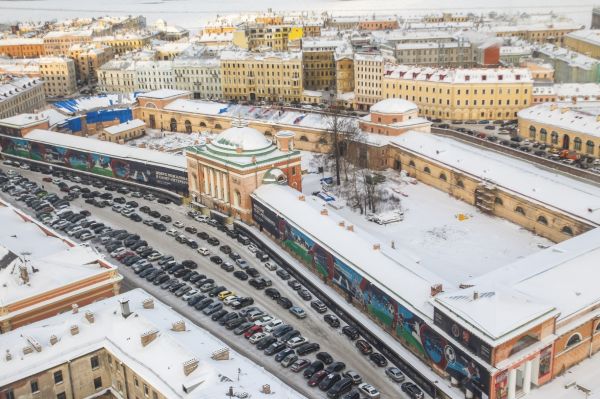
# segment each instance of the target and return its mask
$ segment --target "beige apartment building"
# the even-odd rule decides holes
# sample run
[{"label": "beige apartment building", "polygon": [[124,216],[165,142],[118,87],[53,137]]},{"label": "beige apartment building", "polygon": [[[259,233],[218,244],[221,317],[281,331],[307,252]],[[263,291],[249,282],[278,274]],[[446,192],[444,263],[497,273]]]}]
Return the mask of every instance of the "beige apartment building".
[{"label": "beige apartment building", "polygon": [[98,87],[101,92],[110,93],[130,93],[135,91],[137,86],[136,82],[135,61],[129,60],[111,60],[100,67],[97,73]]},{"label": "beige apartment building", "polygon": [[43,37],[43,41],[46,55],[51,56],[64,56],[68,54],[70,48],[75,44],[90,43],[92,40],[93,33],[91,30],[79,31],[64,31],[56,30],[48,33]]},{"label": "beige apartment building", "polygon": [[337,48],[344,46],[344,42],[339,40],[309,40],[303,39],[302,43],[304,82],[304,88],[308,90],[334,90],[336,83],[336,71],[335,52]]},{"label": "beige apartment building", "polygon": [[383,74],[382,91],[384,98],[400,98],[417,103],[421,116],[459,120],[474,120],[489,119],[493,120],[516,119],[518,111],[531,106],[533,87],[533,80],[530,73],[526,68],[504,69],[442,69],[424,68],[401,65],[387,65]]},{"label": "beige apartment building", "polygon": [[97,43],[112,47],[115,54],[120,55],[142,49],[148,46],[153,36],[149,34],[128,34],[124,35],[117,35],[97,37],[92,40]]},{"label": "beige apartment building", "polygon": [[97,73],[99,68],[104,64],[113,59],[114,55],[112,47],[100,44],[74,44],[69,50],[68,55],[75,63],[75,69],[78,82],[86,83],[95,82],[97,79]]},{"label": "beige apartment building", "polygon": [[352,53],[336,53],[335,58],[335,66],[336,88],[337,94],[349,93],[354,92],[355,88],[354,68],[354,58]]},{"label": "beige apartment building", "polygon": [[199,57],[177,58],[173,62],[174,89],[190,91],[196,99],[218,99],[222,98],[221,78],[221,67],[219,58],[209,57],[204,58]]},{"label": "beige apartment building", "polygon": [[60,97],[70,95],[77,91],[77,84],[75,63],[72,59],[56,57],[39,58],[39,67],[40,75],[44,80],[44,84],[45,92],[47,97]]},{"label": "beige apartment building", "polygon": [[14,78],[8,78],[0,83],[0,119],[11,117],[20,114],[32,112],[36,110],[42,110],[45,106],[44,82],[39,79],[26,77]]},{"label": "beige apartment building", "polygon": [[252,101],[289,102],[301,102],[303,87],[302,52],[274,53],[266,53],[256,54],[238,51],[226,51],[221,53],[221,85],[224,99],[233,100]]},{"label": "beige apartment building", "polygon": [[284,51],[288,50],[288,43],[302,39],[302,27],[297,27],[290,25],[271,25],[253,23],[246,24],[238,28],[233,34],[233,44],[238,47],[248,50],[269,49],[273,51]]},{"label": "beige apartment building", "polygon": [[590,30],[580,30],[571,32],[564,37],[564,47],[593,58],[600,59],[600,30]]},{"label": "beige apartment building", "polygon": [[382,79],[384,68],[384,59],[382,55],[378,54],[373,54],[357,53],[354,57],[354,82],[355,100],[357,108],[361,110],[367,110],[373,104],[379,101],[383,98],[382,93]]},{"label": "beige apartment building", "polygon": [[30,58],[39,57],[45,55],[44,41],[40,38],[27,38],[19,37],[17,38],[9,38],[0,40],[0,55],[15,58]]}]

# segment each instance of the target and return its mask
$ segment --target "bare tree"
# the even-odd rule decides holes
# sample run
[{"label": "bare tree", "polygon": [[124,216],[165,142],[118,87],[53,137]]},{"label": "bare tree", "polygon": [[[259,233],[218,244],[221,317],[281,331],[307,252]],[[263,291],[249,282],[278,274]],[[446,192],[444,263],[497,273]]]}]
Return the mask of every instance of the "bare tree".
[{"label": "bare tree", "polygon": [[347,160],[345,156],[350,143],[356,139],[360,134],[360,130],[355,120],[344,115],[340,109],[336,107],[332,107],[327,118],[327,141],[331,144],[328,153],[328,158],[333,162],[333,166],[335,170],[335,179],[337,187],[341,185],[341,174],[343,168],[347,180],[348,178]]}]

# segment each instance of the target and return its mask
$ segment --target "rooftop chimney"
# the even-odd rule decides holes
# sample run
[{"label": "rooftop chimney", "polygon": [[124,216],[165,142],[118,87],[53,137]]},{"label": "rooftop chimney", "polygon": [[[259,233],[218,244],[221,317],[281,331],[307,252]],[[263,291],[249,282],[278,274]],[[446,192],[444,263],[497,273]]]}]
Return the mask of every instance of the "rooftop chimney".
[{"label": "rooftop chimney", "polygon": [[78,325],[72,325],[70,328],[71,335],[77,335],[79,333],[79,329]]},{"label": "rooftop chimney", "polygon": [[32,347],[28,345],[28,346],[23,347],[23,354],[28,354],[33,352],[33,348]]},{"label": "rooftop chimney", "polygon": [[179,320],[179,321],[173,323],[172,326],[171,330],[173,331],[182,332],[186,330],[185,322],[183,320]]},{"label": "rooftop chimney", "polygon": [[42,347],[40,343],[34,338],[28,335],[27,340],[30,344],[32,348],[34,348],[37,352],[41,352],[42,351]]},{"label": "rooftop chimney", "polygon": [[145,309],[154,309],[154,303],[153,298],[147,298],[142,302],[144,310]]},{"label": "rooftop chimney", "polygon": [[78,312],[78,306],[77,304],[73,304],[71,305],[72,309],[72,313],[74,314],[77,314]]},{"label": "rooftop chimney", "polygon": [[327,209],[322,209],[320,212],[321,215],[327,216],[328,214],[328,213]]},{"label": "rooftop chimney", "polygon": [[144,348],[146,346],[157,338],[158,330],[156,329],[151,329],[140,336],[141,343]]},{"label": "rooftop chimney", "polygon": [[443,288],[442,284],[435,284],[431,286],[430,294],[432,298],[433,297],[442,292],[443,292]]},{"label": "rooftop chimney", "polygon": [[132,312],[130,310],[129,304],[129,300],[127,299],[120,299],[119,301],[121,309],[121,313],[123,317],[123,318],[127,318]]},{"label": "rooftop chimney", "polygon": [[348,225],[346,228],[347,230],[353,232],[354,230],[354,226],[352,225]]},{"label": "rooftop chimney", "polygon": [[305,196],[303,195],[301,195],[297,198],[301,201],[305,201]]},{"label": "rooftop chimney", "polygon": [[183,363],[183,369],[185,376],[187,376],[191,374],[198,366],[199,362],[197,359],[193,358]]},{"label": "rooftop chimney", "polygon": [[262,386],[261,393],[266,394],[271,394],[271,389],[269,384],[265,384]]},{"label": "rooftop chimney", "polygon": [[50,343],[51,345],[55,345],[58,341],[57,337],[55,336],[57,335],[51,335],[50,339]]},{"label": "rooftop chimney", "polygon": [[12,356],[9,350],[9,349],[6,350],[5,359],[6,361],[10,361],[12,358]]},{"label": "rooftop chimney", "polygon": [[94,315],[94,313],[90,311],[86,311],[85,313],[85,317],[90,324],[93,324],[95,320]]},{"label": "rooftop chimney", "polygon": [[212,353],[211,358],[211,359],[216,360],[229,360],[229,348],[225,347],[226,348],[222,348]]},{"label": "rooftop chimney", "polygon": [[380,244],[378,243],[374,244],[373,245],[373,250],[380,250]]},{"label": "rooftop chimney", "polygon": [[338,224],[339,226],[343,228],[344,226],[345,228],[345,223],[344,221],[340,221]]},{"label": "rooftop chimney", "polygon": [[477,291],[473,291],[473,300],[475,300],[479,299],[479,292]]}]

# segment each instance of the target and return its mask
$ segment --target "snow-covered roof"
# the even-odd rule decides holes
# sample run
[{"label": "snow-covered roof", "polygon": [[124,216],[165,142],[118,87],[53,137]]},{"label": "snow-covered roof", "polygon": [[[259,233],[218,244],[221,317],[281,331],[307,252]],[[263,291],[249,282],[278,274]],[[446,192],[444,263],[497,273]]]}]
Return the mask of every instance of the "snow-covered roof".
[{"label": "snow-covered roof", "polygon": [[0,47],[3,46],[10,46],[31,45],[39,45],[43,44],[43,39],[41,38],[37,38],[15,37],[8,37],[10,38],[1,39],[0,42]]},{"label": "snow-covered roof", "polygon": [[99,109],[119,107],[127,106],[131,104],[136,100],[132,93],[120,93],[118,94],[104,94],[93,96],[80,97],[61,101],[54,102],[51,106],[71,115]]},{"label": "snow-covered roof", "polygon": [[[95,276],[115,267],[103,261],[102,266],[98,261],[103,257],[90,247],[84,246],[77,246],[72,242],[63,238],[49,236],[42,230],[42,226],[33,221],[26,221],[19,211],[12,207],[0,202],[0,253],[4,254],[0,259],[0,305],[4,306]],[[23,281],[21,269],[27,270],[28,282]]]},{"label": "snow-covered roof", "polygon": [[268,59],[280,59],[281,61],[298,60],[302,60],[302,51],[276,52],[266,52],[256,53],[247,51],[237,50],[225,50],[220,53],[220,57],[221,61],[253,60],[260,61]]},{"label": "snow-covered roof", "polygon": [[43,81],[36,78],[20,77],[18,78],[13,78],[0,84],[0,102],[6,101],[34,87],[43,85]]},{"label": "snow-covered roof", "polygon": [[167,89],[159,89],[161,90],[156,90],[144,93],[139,95],[138,97],[156,99],[166,99],[178,96],[187,95],[191,93],[185,90]]},{"label": "snow-covered roof", "polygon": [[145,121],[138,119],[134,119],[120,124],[107,127],[103,131],[111,135],[117,134],[133,129],[139,128],[145,126]]},{"label": "snow-covered roof", "polygon": [[428,133],[412,131],[391,139],[390,143],[449,167],[474,176],[479,179],[489,181],[493,184],[554,209],[558,212],[563,212],[577,219],[596,225],[600,225],[600,212],[589,212],[589,209],[600,208],[600,188],[541,167],[497,152],[480,149],[453,139]]},{"label": "snow-covered roof", "polygon": [[265,137],[262,133],[255,129],[247,126],[243,126],[234,126],[221,132],[211,143],[215,146],[223,149],[236,151],[237,149],[241,149],[241,151],[258,151],[272,146],[272,142]]},{"label": "snow-covered roof", "polygon": [[384,71],[384,78],[408,80],[437,81],[447,83],[479,83],[484,84],[489,83],[496,84],[500,82],[509,84],[517,82],[526,83],[533,82],[531,72],[526,68],[461,68],[457,69],[424,67],[405,65],[386,64]]},{"label": "snow-covered roof", "polygon": [[551,134],[551,126],[573,132],[580,133],[592,136],[600,137],[600,103],[596,102],[578,103],[580,104],[564,103],[544,103],[527,108],[519,111],[517,115],[521,119],[549,126],[547,134]]},{"label": "snow-covered roof", "polygon": [[401,114],[413,111],[417,111],[418,109],[415,103],[402,99],[392,98],[388,98],[380,101],[374,104],[370,108],[370,113],[389,114]]},{"label": "snow-covered roof", "polygon": [[[103,348],[107,350],[166,398],[221,398],[232,386],[235,393],[247,393],[248,397],[267,399],[274,395],[261,392],[263,385],[268,384],[278,398],[294,399],[304,398],[262,367],[229,348],[220,340],[182,316],[141,289],[135,289],[123,294],[96,302],[80,308],[78,313],[66,312],[3,334],[0,343],[0,351],[5,354],[8,349],[13,356],[9,362],[3,355],[0,361],[0,385],[4,386]],[[21,351],[23,347],[30,345],[32,340],[39,342],[40,350],[24,355]],[[212,360],[212,354],[223,349],[229,349],[229,360]],[[197,359],[198,367],[187,376],[184,372],[184,363]],[[122,316],[120,301],[128,301],[132,314],[128,317]],[[156,332],[156,338],[143,347],[141,341],[141,335]],[[172,324],[181,321],[185,323],[185,331],[173,331]],[[145,309],[142,302],[148,299],[153,301],[153,308]],[[70,329],[75,324],[78,328],[78,333],[72,336]],[[53,334],[59,340],[53,345],[49,342]],[[93,324],[85,317],[88,312],[93,315]]]},{"label": "snow-covered roof", "polygon": [[596,83],[563,83],[561,84],[555,84],[554,87],[557,96],[562,97],[568,97],[566,98],[577,97],[580,99],[586,97],[591,97],[595,99],[600,98],[600,84]]},{"label": "snow-covered roof", "polygon": [[77,136],[65,133],[59,133],[46,130],[36,129],[29,133],[25,139],[32,140],[48,144],[61,146],[74,149],[96,153],[106,154],[115,157],[124,158],[143,163],[147,163],[185,171],[186,169],[186,161],[184,155],[178,155],[147,149],[128,146],[95,139]]},{"label": "snow-covered roof", "polygon": [[590,70],[597,67],[600,61],[586,55],[564,48],[555,46],[549,43],[547,44],[539,45],[534,48],[534,55],[537,56],[540,54],[549,58],[559,60],[572,67],[578,67],[586,70]]},{"label": "snow-covered roof", "polygon": [[595,46],[600,45],[600,30],[594,29],[596,30],[590,29],[582,29],[578,30],[568,33],[566,36],[570,38],[586,42]]},{"label": "snow-covered roof", "polygon": [[[323,247],[328,249],[337,257],[366,278],[373,284],[404,304],[410,309],[414,309],[424,316],[431,318],[433,309],[428,301],[432,284],[445,283],[442,278],[434,274],[407,256],[397,253],[392,256],[387,255],[384,248],[375,249],[373,245],[379,243],[371,236],[356,227],[351,232],[346,228],[350,223],[340,228],[340,222],[345,220],[338,215],[321,200],[313,196],[306,196],[303,201],[298,197],[302,194],[289,187],[277,185],[262,185],[253,192],[252,196],[297,227]],[[319,207],[328,211],[326,216],[319,212]],[[311,205],[308,201],[317,202]]]}]

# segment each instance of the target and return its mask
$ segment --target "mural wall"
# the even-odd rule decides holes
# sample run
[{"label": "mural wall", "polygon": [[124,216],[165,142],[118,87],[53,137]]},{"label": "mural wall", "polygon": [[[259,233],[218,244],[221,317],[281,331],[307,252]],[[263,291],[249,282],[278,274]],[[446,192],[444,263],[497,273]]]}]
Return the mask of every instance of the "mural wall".
[{"label": "mural wall", "polygon": [[319,275],[351,296],[353,303],[365,311],[390,330],[412,351],[429,362],[432,366],[444,371],[459,381],[479,398],[488,398],[490,390],[490,375],[487,369],[461,349],[449,342],[418,316],[395,300],[315,241],[304,232],[296,228],[253,197],[253,219],[263,228],[280,240],[282,245],[316,270]]},{"label": "mural wall", "polygon": [[80,151],[14,137],[0,136],[0,143],[3,153],[88,172],[107,177],[122,179],[164,189],[186,195],[188,191],[188,185],[187,172],[167,168],[121,158],[114,158],[104,154]]}]

